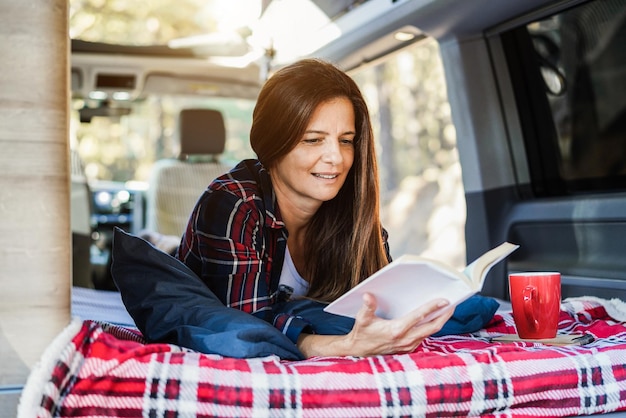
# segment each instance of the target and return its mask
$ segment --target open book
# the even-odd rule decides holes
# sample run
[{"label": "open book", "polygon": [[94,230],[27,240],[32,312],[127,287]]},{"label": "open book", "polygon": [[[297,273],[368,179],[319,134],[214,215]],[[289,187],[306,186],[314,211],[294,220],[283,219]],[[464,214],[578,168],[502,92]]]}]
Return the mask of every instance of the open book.
[{"label": "open book", "polygon": [[[438,261],[411,255],[404,255],[381,269],[323,309],[327,312],[344,316],[355,317],[363,303],[362,295],[367,292],[375,295],[378,305],[376,314],[382,318],[389,319],[400,317],[430,301],[439,298],[446,298],[451,305],[455,306],[481,290],[486,276],[490,269],[520,246],[506,242],[485,253],[460,272]],[[436,317],[433,313],[429,318]]]}]

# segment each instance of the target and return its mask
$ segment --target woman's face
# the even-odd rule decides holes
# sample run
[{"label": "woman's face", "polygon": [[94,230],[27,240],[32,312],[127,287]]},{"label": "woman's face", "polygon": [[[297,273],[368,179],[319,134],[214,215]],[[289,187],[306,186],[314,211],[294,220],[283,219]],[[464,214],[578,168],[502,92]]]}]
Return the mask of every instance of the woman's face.
[{"label": "woman's face", "polygon": [[288,201],[290,205],[295,205],[304,210],[316,210],[324,202],[334,198],[344,183],[354,159],[355,117],[351,101],[343,96],[320,104],[313,113],[305,132],[294,149],[287,154],[271,169],[270,173],[279,203]]}]

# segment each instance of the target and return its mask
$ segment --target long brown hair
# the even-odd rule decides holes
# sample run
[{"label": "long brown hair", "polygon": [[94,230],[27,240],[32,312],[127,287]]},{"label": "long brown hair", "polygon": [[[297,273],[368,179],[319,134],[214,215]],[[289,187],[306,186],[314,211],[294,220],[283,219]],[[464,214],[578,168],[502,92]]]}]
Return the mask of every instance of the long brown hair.
[{"label": "long brown hair", "polygon": [[304,59],[277,71],[263,86],[254,109],[250,138],[252,148],[263,165],[269,169],[294,148],[303,135],[313,113],[320,104],[339,97],[347,97],[354,107],[356,134],[354,144],[355,152],[353,165],[344,184],[335,198],[322,204],[310,222],[306,232],[305,249],[308,260],[303,275],[310,283],[308,297],[324,301],[332,301],[388,263],[383,243],[382,230],[379,213],[378,173],[373,135],[368,108],[356,83],[344,72],[330,63],[315,59]]}]

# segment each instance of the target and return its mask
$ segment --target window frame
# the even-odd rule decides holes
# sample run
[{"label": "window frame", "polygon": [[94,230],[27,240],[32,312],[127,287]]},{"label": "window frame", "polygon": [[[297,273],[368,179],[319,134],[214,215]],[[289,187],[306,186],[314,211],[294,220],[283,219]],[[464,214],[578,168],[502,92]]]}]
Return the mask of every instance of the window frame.
[{"label": "window frame", "polygon": [[[562,156],[558,145],[559,137],[543,79],[540,72],[541,63],[534,49],[530,33],[527,28],[529,24],[563,13],[574,8],[570,7],[544,16],[530,16],[528,20],[523,22],[516,22],[514,26],[510,26],[499,31],[499,38],[510,78],[509,82],[512,90],[524,146],[529,179],[528,192],[521,192],[525,196],[535,198],[582,195],[590,193],[609,193],[626,190],[626,175],[606,175],[599,177],[582,177],[567,179],[561,171]],[[575,7],[585,7],[586,3]]]}]

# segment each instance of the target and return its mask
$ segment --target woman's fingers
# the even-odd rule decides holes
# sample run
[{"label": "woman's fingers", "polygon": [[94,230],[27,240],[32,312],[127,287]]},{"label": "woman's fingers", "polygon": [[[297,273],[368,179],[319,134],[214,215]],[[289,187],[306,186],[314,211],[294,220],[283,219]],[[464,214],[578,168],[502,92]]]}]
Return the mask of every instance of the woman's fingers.
[{"label": "woman's fingers", "polygon": [[363,295],[363,303],[358,313],[356,318],[358,322],[369,322],[377,317],[375,314],[377,307],[377,302],[374,296],[368,292]]},{"label": "woman's fingers", "polygon": [[448,304],[443,307],[439,308],[439,312],[436,310],[428,315],[432,315],[433,312],[437,315],[429,319],[423,320],[414,328],[419,328],[422,334],[429,336],[439,331],[450,318],[454,311],[454,307]]},{"label": "woman's fingers", "polygon": [[387,320],[376,316],[377,302],[375,296],[366,292],[363,296],[363,304],[355,319],[355,326],[348,336],[351,347],[361,355],[388,354],[392,353],[411,352],[426,338],[440,330],[452,314],[453,310],[448,301],[444,299],[437,299],[417,308],[401,318]]},{"label": "woman's fingers", "polygon": [[449,301],[445,299],[435,299],[419,307],[407,314],[404,318],[413,326],[417,325],[422,322],[426,321],[426,322],[430,321],[440,314],[445,314],[447,310],[444,309],[445,307],[450,305]]},{"label": "woman's fingers", "polygon": [[[454,308],[446,301],[441,302],[435,302],[434,305],[425,306],[424,311],[416,315],[407,315],[405,325],[405,330],[401,338],[397,338],[398,352],[411,352],[415,350],[423,340],[429,337],[433,334],[439,331],[452,315]],[[435,312],[437,316],[431,317]]]},{"label": "woman's fingers", "polygon": [[451,304],[445,299],[436,299],[425,304],[419,307],[402,317],[396,320],[402,324],[400,334],[404,334],[413,338],[425,338],[438,331],[452,315],[453,308],[445,308]]}]

